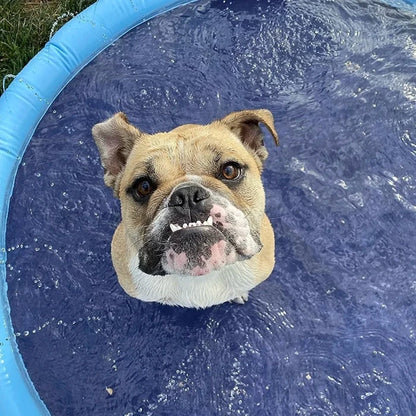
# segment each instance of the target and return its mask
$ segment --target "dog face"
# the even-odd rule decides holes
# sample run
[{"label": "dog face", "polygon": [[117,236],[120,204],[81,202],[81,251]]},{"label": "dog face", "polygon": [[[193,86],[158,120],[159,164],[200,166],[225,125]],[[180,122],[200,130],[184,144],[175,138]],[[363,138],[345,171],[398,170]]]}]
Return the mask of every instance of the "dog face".
[{"label": "dog face", "polygon": [[278,139],[270,112],[265,109],[233,113],[208,125],[183,125],[169,132],[150,135],[142,132],[130,124],[122,112],[93,127],[93,135],[99,149],[105,173],[105,181],[112,189],[121,202],[122,218],[129,243],[137,253],[139,267],[144,273],[152,275],[204,275],[238,261],[250,258],[261,250],[260,234],[261,222],[264,215],[265,198],[261,178],[262,165],[267,156],[259,123],[264,123],[277,143]]}]

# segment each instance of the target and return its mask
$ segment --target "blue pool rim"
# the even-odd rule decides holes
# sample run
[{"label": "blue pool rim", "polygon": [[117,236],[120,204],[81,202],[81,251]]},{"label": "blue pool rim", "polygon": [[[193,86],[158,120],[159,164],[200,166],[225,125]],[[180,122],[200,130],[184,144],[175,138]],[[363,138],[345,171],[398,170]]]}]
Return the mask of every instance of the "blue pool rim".
[{"label": "blue pool rim", "polygon": [[117,0],[99,0],[63,26],[17,76],[0,98],[0,315],[0,415],[15,416],[29,415],[33,416],[50,414],[37,392],[30,379],[18,349],[10,317],[10,308],[7,296],[6,270],[7,252],[5,243],[8,211],[17,171],[26,148],[38,124],[56,97],[74,76],[97,55],[116,40],[133,28],[156,16],[176,7],[190,3],[196,0]]}]

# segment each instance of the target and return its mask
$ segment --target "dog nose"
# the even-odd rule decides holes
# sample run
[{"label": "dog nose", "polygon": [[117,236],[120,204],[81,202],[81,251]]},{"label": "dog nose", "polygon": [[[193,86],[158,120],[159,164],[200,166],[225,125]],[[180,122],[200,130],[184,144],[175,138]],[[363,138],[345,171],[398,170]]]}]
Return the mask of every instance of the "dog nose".
[{"label": "dog nose", "polygon": [[188,209],[197,208],[202,206],[204,201],[210,197],[209,192],[203,188],[197,185],[190,185],[181,187],[173,192],[168,203],[168,207],[175,207],[184,209]]}]

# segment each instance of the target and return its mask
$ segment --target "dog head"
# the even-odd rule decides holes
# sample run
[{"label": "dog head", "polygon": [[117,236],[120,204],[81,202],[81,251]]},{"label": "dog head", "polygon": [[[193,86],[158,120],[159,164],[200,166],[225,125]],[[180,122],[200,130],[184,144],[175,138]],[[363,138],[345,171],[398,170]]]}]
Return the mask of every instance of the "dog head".
[{"label": "dog head", "polygon": [[143,132],[130,124],[123,113],[118,113],[109,119],[93,126],[93,136],[99,150],[105,173],[104,180],[121,202],[122,219],[129,243],[137,253],[140,269],[147,274],[203,275],[240,260],[249,259],[261,250],[260,232],[265,206],[265,197],[261,179],[263,163],[267,156],[259,123],[263,123],[278,144],[278,137],[274,127],[272,114],[267,110],[247,110],[233,113],[208,125],[183,125],[171,131],[151,135]]}]

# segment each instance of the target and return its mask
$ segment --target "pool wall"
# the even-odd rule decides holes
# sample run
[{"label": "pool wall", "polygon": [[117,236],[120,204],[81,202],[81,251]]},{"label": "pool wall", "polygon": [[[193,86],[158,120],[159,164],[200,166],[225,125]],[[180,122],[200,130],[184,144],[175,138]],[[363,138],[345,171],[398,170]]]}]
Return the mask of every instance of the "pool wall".
[{"label": "pool wall", "polygon": [[73,77],[99,53],[128,31],[155,16],[182,5],[188,4],[196,0],[117,0],[99,0],[63,26],[17,76],[0,98],[0,291],[0,415],[14,416],[27,415],[50,415],[30,379],[18,350],[10,317],[10,310],[7,294],[6,269],[7,256],[6,243],[6,228],[9,204],[13,189],[16,174],[26,148],[38,124],[53,101]]}]

